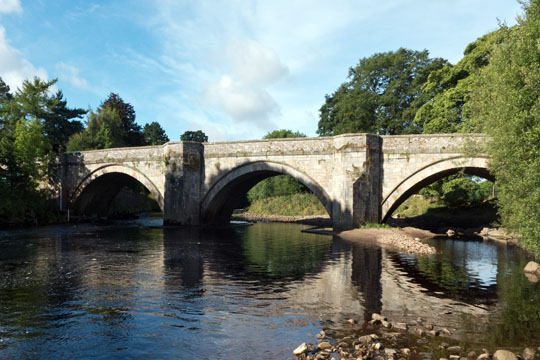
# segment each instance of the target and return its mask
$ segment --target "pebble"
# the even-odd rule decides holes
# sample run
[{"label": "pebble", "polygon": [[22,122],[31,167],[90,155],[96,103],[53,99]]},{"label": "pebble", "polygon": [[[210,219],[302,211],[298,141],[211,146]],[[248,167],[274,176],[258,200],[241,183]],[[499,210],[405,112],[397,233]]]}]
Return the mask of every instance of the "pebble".
[{"label": "pebble", "polygon": [[449,346],[447,349],[447,351],[451,353],[458,354],[462,352],[462,348],[459,346]]}]

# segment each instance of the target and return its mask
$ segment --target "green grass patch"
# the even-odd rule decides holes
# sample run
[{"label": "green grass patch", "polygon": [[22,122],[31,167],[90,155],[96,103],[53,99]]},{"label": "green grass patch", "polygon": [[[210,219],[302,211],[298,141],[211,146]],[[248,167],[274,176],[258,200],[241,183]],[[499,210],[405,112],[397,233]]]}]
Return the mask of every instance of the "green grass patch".
[{"label": "green grass patch", "polygon": [[311,193],[297,193],[297,194],[277,196],[254,200],[252,202],[247,211],[252,214],[267,215],[294,216],[308,216],[327,215],[326,209],[315,195]]}]

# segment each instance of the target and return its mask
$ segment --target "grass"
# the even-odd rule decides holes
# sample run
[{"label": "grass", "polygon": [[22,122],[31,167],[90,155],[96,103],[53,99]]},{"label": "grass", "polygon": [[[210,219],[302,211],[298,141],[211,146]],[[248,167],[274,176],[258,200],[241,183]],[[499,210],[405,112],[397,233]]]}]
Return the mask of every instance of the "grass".
[{"label": "grass", "polygon": [[308,216],[327,215],[326,209],[315,195],[311,193],[297,193],[297,194],[272,197],[253,201],[247,211],[252,214],[265,215],[296,216]]}]

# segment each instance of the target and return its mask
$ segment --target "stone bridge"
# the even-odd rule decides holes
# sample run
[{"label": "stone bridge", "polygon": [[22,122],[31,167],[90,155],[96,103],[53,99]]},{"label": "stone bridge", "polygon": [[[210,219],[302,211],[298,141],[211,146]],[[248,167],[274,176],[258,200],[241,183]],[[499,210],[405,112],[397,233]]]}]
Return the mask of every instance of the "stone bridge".
[{"label": "stone bridge", "polygon": [[332,219],[335,229],[345,229],[355,227],[363,223],[385,221],[402,202],[421,188],[439,179],[460,171],[491,179],[487,169],[488,159],[482,155],[471,155],[485,140],[485,136],[456,134],[385,136],[369,134],[346,134],[333,137],[281,139],[208,143],[172,142],[159,146],[98,150],[62,155],[59,170],[63,206],[79,214],[107,215],[111,204],[118,191],[135,179],[147,188],[162,209],[165,223],[185,225],[221,224],[228,222],[239,197],[254,185],[265,178],[281,174],[290,175],[305,185],[318,197]]}]

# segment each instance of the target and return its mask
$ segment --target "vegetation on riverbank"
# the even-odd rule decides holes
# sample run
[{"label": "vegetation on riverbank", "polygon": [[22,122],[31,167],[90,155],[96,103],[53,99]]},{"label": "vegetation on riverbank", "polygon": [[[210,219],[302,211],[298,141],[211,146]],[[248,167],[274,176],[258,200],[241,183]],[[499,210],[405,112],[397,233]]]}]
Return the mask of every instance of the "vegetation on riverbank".
[{"label": "vegetation on riverbank", "polygon": [[294,194],[269,197],[253,200],[247,210],[248,213],[262,215],[298,216],[328,215],[323,205],[315,195],[311,193],[296,193]]}]

